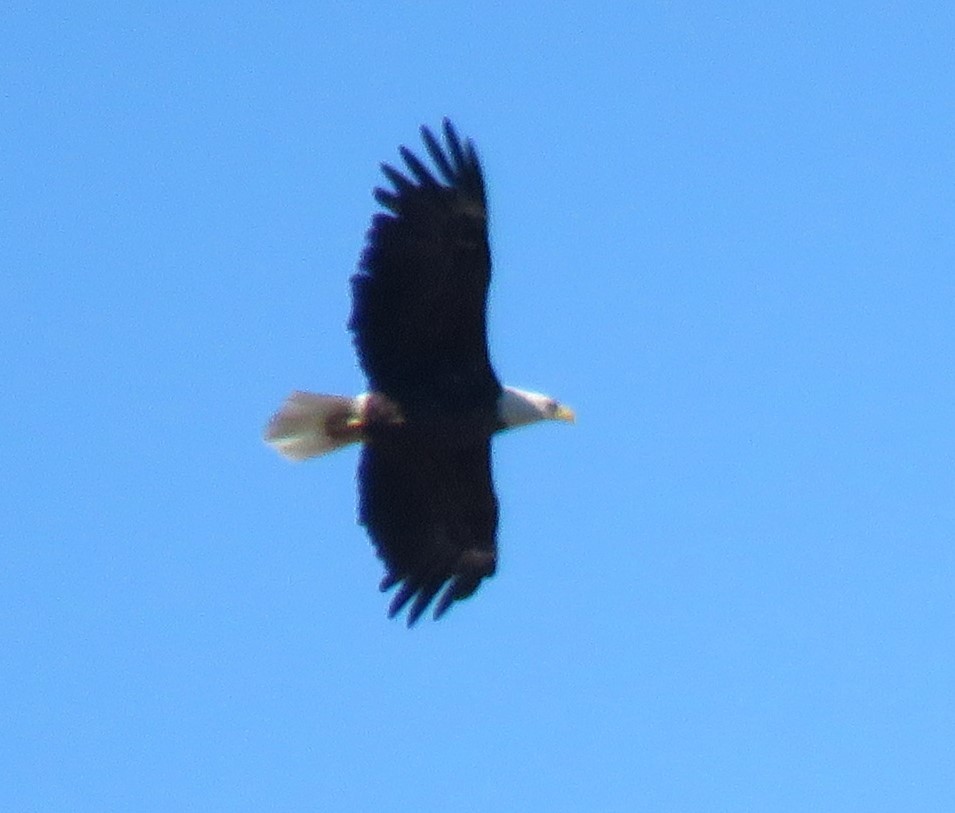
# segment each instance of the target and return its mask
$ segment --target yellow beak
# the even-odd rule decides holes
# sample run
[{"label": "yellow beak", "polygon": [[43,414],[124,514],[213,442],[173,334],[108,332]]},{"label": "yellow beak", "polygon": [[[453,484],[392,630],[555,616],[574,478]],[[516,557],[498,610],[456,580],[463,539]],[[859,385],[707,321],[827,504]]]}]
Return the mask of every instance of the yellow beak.
[{"label": "yellow beak", "polygon": [[560,404],[554,416],[556,420],[558,420],[570,423],[575,423],[576,417],[574,411],[570,408]]}]

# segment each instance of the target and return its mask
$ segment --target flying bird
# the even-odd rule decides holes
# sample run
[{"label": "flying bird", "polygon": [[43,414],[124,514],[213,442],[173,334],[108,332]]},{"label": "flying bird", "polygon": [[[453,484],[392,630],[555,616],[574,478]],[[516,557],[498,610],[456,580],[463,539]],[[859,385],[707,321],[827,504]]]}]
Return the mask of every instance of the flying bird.
[{"label": "flying bird", "polygon": [[286,458],[297,461],[321,455],[353,443],[363,444],[358,468],[359,522],[365,526],[385,568],[381,591],[396,588],[388,613],[393,618],[407,606],[407,625],[412,626],[433,601],[436,620],[455,602],[468,597],[496,570],[498,510],[491,469],[491,437],[499,431],[544,420],[574,421],[574,412],[547,395],[501,385],[490,361],[487,340],[486,307],[491,271],[486,193],[480,161],[471,140],[462,141],[449,120],[443,120],[444,145],[427,127],[420,128],[433,169],[404,146],[399,149],[408,171],[402,173],[386,163],[380,167],[391,188],[375,188],[374,197],[383,210],[374,215],[357,273],[352,278],[352,312],[348,323],[360,364],[368,379],[368,391],[354,398],[294,391],[266,426],[264,439]]}]

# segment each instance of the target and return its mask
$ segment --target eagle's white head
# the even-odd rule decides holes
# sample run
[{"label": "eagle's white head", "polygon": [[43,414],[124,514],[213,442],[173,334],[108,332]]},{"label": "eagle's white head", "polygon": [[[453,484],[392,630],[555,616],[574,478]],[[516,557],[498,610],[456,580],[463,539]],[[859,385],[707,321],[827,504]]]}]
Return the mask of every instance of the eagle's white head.
[{"label": "eagle's white head", "polygon": [[498,402],[498,417],[506,429],[546,420],[557,420],[574,423],[575,417],[574,412],[551,397],[544,394],[505,386]]}]

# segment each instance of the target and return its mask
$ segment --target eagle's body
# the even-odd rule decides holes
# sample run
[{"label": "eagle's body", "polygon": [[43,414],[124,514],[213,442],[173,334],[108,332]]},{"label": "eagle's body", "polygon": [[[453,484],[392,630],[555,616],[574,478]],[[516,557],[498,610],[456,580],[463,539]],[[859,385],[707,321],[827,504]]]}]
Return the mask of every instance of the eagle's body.
[{"label": "eagle's body", "polygon": [[485,191],[480,164],[470,140],[462,145],[449,121],[444,122],[447,153],[427,128],[421,128],[424,142],[441,178],[440,182],[407,148],[400,148],[413,180],[386,165],[381,168],[395,190],[375,189],[375,199],[388,211],[375,214],[357,274],[353,278],[353,311],[349,322],[361,366],[369,379],[369,392],[354,399],[295,392],[267,426],[266,439],[292,460],[315,456],[354,441],[364,442],[358,473],[360,522],[365,525],[387,570],[381,589],[399,586],[390,608],[392,617],[411,601],[407,619],[410,626],[440,593],[434,613],[437,618],[456,600],[470,596],[483,578],[495,572],[498,508],[491,475],[490,442],[495,431],[548,418],[572,420],[572,413],[547,396],[502,386],[491,365],[487,346],[486,305],[491,268]]}]

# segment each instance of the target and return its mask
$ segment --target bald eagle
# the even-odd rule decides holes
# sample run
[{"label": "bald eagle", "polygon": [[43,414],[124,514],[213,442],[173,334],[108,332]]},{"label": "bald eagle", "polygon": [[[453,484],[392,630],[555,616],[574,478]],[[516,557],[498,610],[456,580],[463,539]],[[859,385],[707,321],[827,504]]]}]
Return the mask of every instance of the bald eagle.
[{"label": "bald eagle", "polygon": [[374,215],[356,276],[351,277],[353,306],[349,323],[360,364],[368,379],[368,391],[354,398],[294,391],[266,426],[265,440],[287,458],[300,461],[358,442],[363,444],[358,470],[359,522],[365,526],[385,567],[381,591],[397,587],[388,612],[392,618],[409,605],[406,619],[410,627],[437,597],[433,615],[437,620],[456,601],[469,597],[496,568],[498,509],[491,473],[491,437],[498,431],[543,420],[574,421],[573,411],[544,394],[502,386],[492,367],[487,346],[486,305],[491,269],[486,195],[481,166],[472,141],[461,141],[449,120],[443,120],[445,147],[426,126],[420,132],[436,173],[404,146],[399,149],[408,171],[407,175],[384,163],[381,168],[392,189],[375,188],[374,197],[384,210]]}]

